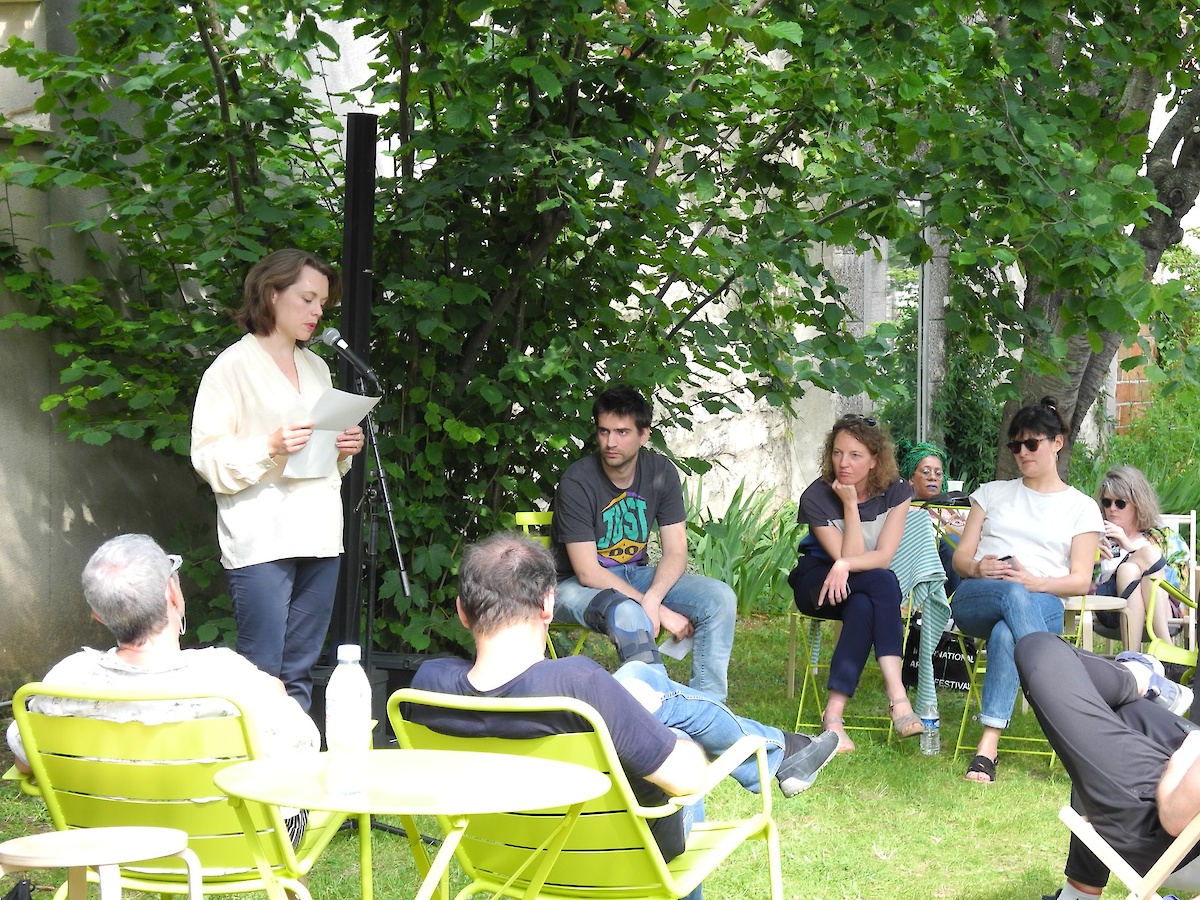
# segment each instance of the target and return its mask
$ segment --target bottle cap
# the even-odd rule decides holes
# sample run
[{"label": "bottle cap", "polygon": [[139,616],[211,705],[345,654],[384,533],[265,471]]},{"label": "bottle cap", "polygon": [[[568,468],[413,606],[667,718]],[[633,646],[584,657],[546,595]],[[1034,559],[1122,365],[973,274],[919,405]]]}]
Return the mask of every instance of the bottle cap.
[{"label": "bottle cap", "polygon": [[338,662],[351,661],[357,662],[361,660],[361,648],[356,644],[342,644],[337,647],[336,657]]}]

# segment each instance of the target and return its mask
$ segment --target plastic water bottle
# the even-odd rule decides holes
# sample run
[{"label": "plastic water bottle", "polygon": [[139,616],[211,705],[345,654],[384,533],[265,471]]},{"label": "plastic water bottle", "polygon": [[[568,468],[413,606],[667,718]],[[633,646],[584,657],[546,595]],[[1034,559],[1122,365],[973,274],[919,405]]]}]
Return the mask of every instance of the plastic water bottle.
[{"label": "plastic water bottle", "polygon": [[936,702],[927,703],[921,713],[923,729],[920,739],[921,752],[926,755],[937,755],[940,751],[940,719]]},{"label": "plastic water bottle", "polygon": [[372,716],[370,683],[360,663],[361,650],[357,644],[344,644],[337,647],[337,665],[331,674],[326,691],[326,744],[330,755],[326,786],[331,793],[346,794],[358,793],[364,789],[367,776],[367,753],[371,747]]}]

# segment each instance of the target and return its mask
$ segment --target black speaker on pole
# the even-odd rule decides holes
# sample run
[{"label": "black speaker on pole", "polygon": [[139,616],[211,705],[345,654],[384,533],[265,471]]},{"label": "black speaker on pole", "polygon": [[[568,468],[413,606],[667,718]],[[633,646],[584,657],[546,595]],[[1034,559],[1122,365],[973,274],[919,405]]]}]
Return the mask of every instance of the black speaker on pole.
[{"label": "black speaker on pole", "polygon": [[[344,339],[361,358],[368,359],[373,283],[372,261],[375,214],[374,210],[377,115],[350,112],[347,117],[346,170],[342,264],[343,289],[340,330]],[[342,482],[344,529],[344,554],[338,590],[329,632],[329,662],[333,665],[336,645],[344,643],[362,643],[360,629],[363,552],[363,498],[366,481],[367,453],[360,453],[354,459],[352,467]],[[338,359],[338,387],[353,392],[357,386],[355,372],[343,358]]]}]

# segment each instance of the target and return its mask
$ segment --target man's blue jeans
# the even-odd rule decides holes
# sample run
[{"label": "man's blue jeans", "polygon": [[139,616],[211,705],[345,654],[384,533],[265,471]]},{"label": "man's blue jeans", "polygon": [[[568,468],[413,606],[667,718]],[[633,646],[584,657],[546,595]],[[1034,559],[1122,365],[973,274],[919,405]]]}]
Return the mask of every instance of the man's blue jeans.
[{"label": "man's blue jeans", "polygon": [[[632,661],[622,665],[613,675],[620,682],[638,681],[650,687],[658,695],[660,706],[651,711],[660,722],[700,744],[710,759],[715,758],[744,736],[760,736],[766,739],[768,772],[773,775],[778,769],[784,755],[784,735],[780,729],[735,715],[725,704],[706,693],[672,682],[661,667],[638,661]],[[762,790],[755,756],[733,769],[732,775],[742,786],[755,793]]]},{"label": "man's blue jeans", "polygon": [[[727,674],[734,638],[737,600],[731,588],[716,579],[684,573],[665,596],[664,605],[688,618],[693,623],[694,633],[690,686],[719,700],[727,697]],[[574,576],[559,582],[556,593],[555,620],[585,626],[583,614],[598,590],[585,587]],[[652,631],[649,618],[639,603],[631,599],[617,607],[617,626],[623,629]],[[655,567],[628,565],[609,569],[641,593],[649,588],[656,572]]]},{"label": "man's blue jeans", "polygon": [[952,613],[957,627],[967,634],[987,639],[987,661],[983,687],[979,722],[985,726],[1004,729],[1008,726],[1020,684],[1014,658],[1015,643],[1028,633],[1041,632],[1061,634],[1064,620],[1064,602],[1053,594],[1033,592],[1014,582],[988,578],[970,578],[962,581],[952,599]]}]

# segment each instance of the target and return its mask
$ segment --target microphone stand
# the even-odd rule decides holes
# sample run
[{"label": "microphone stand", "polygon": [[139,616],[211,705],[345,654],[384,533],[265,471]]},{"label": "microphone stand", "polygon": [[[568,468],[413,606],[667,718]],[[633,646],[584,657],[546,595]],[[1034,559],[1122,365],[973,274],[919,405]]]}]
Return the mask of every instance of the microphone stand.
[{"label": "microphone stand", "polygon": [[[407,572],[405,568],[395,525],[394,511],[383,468],[383,462],[378,443],[378,432],[372,409],[366,416],[366,441],[371,449],[374,467],[365,487],[363,498],[368,505],[369,523],[367,545],[367,598],[363,663],[364,671],[370,672],[373,653],[373,629],[378,597],[378,569],[379,553],[378,546],[380,503],[388,525],[405,598],[411,596]],[[377,820],[373,815],[370,820],[370,829],[388,833],[408,836],[403,829]],[[367,396],[366,376],[354,366],[357,387],[360,394]],[[358,820],[350,817],[343,824],[340,829],[357,830]],[[440,846],[440,840],[421,834],[420,839],[429,846]],[[372,380],[379,393],[384,393],[372,373]]]},{"label": "microphone stand", "polygon": [[[367,545],[367,592],[366,645],[364,651],[364,668],[369,672],[373,645],[373,627],[376,611],[378,595],[377,579],[379,555],[378,546],[380,503],[388,525],[393,548],[398,565],[402,588],[405,597],[411,597],[407,573],[400,550],[400,545],[395,525],[394,509],[384,473],[382,457],[378,442],[378,433],[372,410],[367,415],[366,439],[372,453],[374,469],[364,491],[364,499],[368,505],[369,523]],[[366,393],[365,377],[358,372],[357,379],[360,392]]]}]

